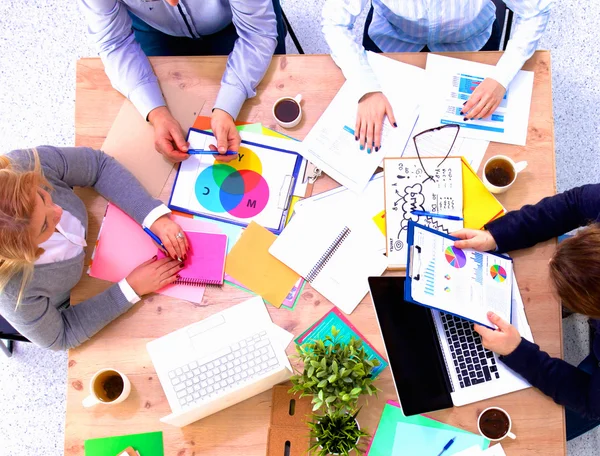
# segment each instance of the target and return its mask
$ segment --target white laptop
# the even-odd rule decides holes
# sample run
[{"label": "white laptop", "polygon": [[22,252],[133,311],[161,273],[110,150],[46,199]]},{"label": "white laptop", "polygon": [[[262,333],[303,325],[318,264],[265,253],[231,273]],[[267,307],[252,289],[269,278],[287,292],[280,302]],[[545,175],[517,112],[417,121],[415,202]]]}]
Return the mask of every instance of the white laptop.
[{"label": "white laptop", "polygon": [[166,335],[147,344],[147,348],[173,413],[160,419],[164,423],[182,427],[267,390],[279,383],[288,380],[292,372],[285,350],[288,333],[273,324],[261,298],[257,296],[200,321]]},{"label": "white laptop", "polygon": [[[473,324],[466,320],[405,301],[403,297],[405,277],[369,277],[369,286],[399,399],[406,416],[424,413],[451,407],[464,405],[530,387],[527,382],[504,365],[495,354],[482,346],[480,336],[472,330]],[[521,299],[517,289],[512,298]]]}]

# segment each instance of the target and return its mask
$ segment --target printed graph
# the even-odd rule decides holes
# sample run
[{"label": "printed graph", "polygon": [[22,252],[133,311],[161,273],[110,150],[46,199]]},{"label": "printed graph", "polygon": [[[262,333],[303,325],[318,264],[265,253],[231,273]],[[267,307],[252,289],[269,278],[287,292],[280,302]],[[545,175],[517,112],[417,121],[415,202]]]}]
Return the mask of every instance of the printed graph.
[{"label": "printed graph", "polygon": [[435,283],[435,260],[431,260],[428,265],[426,269],[424,274],[425,278],[425,288],[424,293],[434,297]]},{"label": "printed graph", "polygon": [[493,280],[497,282],[502,283],[506,280],[507,276],[506,270],[501,266],[499,265],[493,265],[490,269],[490,274]]},{"label": "printed graph", "polygon": [[474,264],[474,273],[472,278],[480,285],[483,285],[483,257],[482,253],[478,252],[471,252],[470,258]]},{"label": "printed graph", "polygon": [[466,257],[464,252],[460,249],[456,247],[452,246],[448,246],[445,250],[445,257],[447,262],[453,267],[459,269],[465,266],[466,262]]}]

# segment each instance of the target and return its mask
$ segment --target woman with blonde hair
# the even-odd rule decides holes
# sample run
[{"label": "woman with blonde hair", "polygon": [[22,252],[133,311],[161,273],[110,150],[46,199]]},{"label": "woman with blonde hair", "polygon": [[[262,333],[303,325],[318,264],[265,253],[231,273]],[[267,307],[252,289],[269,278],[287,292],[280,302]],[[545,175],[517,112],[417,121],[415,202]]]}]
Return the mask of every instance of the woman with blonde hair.
[{"label": "woman with blonde hair", "polygon": [[[169,209],[147,193],[136,179],[115,160],[102,152],[86,148],[60,148],[44,146],[34,150],[19,150],[0,157],[0,315],[24,336],[37,345],[54,350],[68,349],[84,342],[110,322],[131,308],[145,294],[153,292],[174,281],[183,264],[175,258],[185,258],[188,246],[186,238],[179,226],[169,219]],[[85,206],[72,190],[74,186],[90,187],[118,206],[139,223],[151,229],[161,240],[171,256],[160,260],[155,257],[138,266],[125,278],[105,291],[75,306],[70,306],[70,291],[79,281],[83,271],[88,218]]]}]

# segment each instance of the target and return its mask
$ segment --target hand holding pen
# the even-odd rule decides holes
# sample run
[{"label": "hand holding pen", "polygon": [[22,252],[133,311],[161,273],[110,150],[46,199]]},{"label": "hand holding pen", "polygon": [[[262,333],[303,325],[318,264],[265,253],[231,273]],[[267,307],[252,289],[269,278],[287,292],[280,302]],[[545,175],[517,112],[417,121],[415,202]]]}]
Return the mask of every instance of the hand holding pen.
[{"label": "hand holding pen", "polygon": [[156,242],[163,252],[172,258],[181,261],[185,260],[187,256],[187,252],[189,248],[188,242],[184,232],[179,225],[170,219],[169,215],[163,215],[152,224],[150,228],[144,226],[144,231]]}]

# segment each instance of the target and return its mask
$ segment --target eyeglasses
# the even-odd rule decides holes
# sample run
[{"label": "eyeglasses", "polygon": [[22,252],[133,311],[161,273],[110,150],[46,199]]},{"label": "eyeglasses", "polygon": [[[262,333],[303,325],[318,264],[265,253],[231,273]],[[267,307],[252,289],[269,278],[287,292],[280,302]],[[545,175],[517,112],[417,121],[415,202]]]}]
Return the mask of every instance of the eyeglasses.
[{"label": "eyeglasses", "polygon": [[450,154],[453,148],[459,133],[460,126],[456,124],[445,125],[425,130],[419,133],[413,137],[416,153],[422,168],[429,178],[434,179],[427,171],[427,169],[422,161],[422,157],[442,157],[441,161],[434,168],[441,166]]}]

